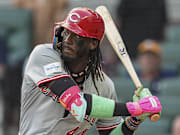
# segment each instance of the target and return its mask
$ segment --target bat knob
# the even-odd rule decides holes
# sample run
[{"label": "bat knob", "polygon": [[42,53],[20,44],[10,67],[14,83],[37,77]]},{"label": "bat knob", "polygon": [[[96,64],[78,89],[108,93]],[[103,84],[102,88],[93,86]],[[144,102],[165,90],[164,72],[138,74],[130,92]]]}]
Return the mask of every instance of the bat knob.
[{"label": "bat knob", "polygon": [[153,122],[155,122],[159,120],[160,116],[160,115],[161,114],[158,113],[150,115],[150,120]]}]

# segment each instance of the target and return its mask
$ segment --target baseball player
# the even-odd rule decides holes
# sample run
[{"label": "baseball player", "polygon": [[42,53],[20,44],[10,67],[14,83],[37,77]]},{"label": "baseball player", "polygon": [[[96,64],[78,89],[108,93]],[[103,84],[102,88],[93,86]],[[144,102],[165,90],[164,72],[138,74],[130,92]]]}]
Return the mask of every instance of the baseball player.
[{"label": "baseball player", "polygon": [[[80,7],[71,10],[67,15],[64,21],[57,23],[54,29],[53,44],[42,44],[35,47],[30,56],[25,69],[22,87],[20,124],[19,135],[84,135],[88,129],[92,127],[94,123],[100,135],[132,135],[144,118],[152,113],[157,113],[161,111],[161,105],[157,97],[153,96],[141,97],[133,102],[121,103],[117,102],[117,99],[113,83],[109,77],[102,71],[101,64],[100,44],[104,34],[104,23],[100,15],[91,9]],[[128,116],[124,121],[121,116]]]}]

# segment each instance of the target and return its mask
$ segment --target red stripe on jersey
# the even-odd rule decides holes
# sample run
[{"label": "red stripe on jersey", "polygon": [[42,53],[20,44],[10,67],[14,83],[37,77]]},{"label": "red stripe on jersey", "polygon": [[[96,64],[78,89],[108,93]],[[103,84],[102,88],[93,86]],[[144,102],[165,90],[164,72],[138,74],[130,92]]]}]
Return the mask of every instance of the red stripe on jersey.
[{"label": "red stripe on jersey", "polygon": [[45,83],[55,80],[65,77],[70,77],[70,75],[66,74],[61,74],[63,75],[52,76],[54,77],[44,79],[39,81],[37,84],[38,88],[41,84]]},{"label": "red stripe on jersey", "polygon": [[115,128],[121,123],[119,123],[106,127],[96,127],[98,131],[99,130],[110,130]]}]

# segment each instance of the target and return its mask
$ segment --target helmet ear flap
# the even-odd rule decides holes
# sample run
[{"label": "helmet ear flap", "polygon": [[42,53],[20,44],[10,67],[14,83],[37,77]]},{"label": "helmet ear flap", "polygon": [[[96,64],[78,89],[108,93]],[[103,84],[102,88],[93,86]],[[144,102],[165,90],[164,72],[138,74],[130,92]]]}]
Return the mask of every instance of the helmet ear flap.
[{"label": "helmet ear flap", "polygon": [[60,34],[63,32],[64,28],[62,27],[59,27],[55,28],[54,34],[53,45],[53,46],[55,50],[60,51],[61,49],[61,43],[63,39],[63,36]]},{"label": "helmet ear flap", "polygon": [[58,27],[55,32],[55,37],[58,37],[58,42],[62,42],[63,38],[64,37],[60,34],[63,32],[64,28],[62,27]]}]

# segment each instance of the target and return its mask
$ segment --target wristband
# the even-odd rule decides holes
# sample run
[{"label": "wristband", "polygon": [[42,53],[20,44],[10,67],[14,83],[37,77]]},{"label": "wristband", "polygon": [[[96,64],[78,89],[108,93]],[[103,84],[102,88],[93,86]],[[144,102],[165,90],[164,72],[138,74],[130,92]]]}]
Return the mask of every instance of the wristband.
[{"label": "wristband", "polygon": [[135,131],[138,127],[143,121],[139,120],[138,120],[134,117],[126,117],[125,122],[126,125],[130,130]]}]

